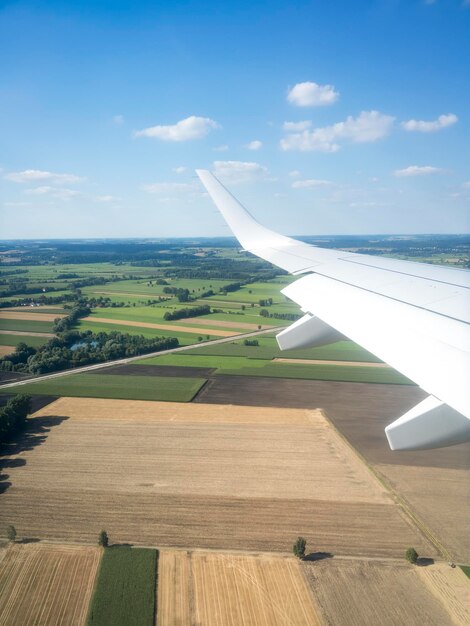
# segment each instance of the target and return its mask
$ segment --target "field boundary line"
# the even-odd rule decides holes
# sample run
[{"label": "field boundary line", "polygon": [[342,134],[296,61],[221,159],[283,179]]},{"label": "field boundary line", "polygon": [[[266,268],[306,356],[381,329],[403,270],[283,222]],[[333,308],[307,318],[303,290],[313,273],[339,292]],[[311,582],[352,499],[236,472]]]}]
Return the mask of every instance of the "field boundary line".
[{"label": "field boundary line", "polygon": [[332,421],[325,410],[320,409],[327,422],[342,440],[353,452],[362,463],[366,466],[376,479],[389,494],[394,502],[398,505],[408,519],[418,530],[434,547],[445,561],[449,562],[453,560],[449,552],[420,517],[415,512],[404,496],[397,492],[389,480],[370,463],[366,459],[349,441],[340,431]]}]

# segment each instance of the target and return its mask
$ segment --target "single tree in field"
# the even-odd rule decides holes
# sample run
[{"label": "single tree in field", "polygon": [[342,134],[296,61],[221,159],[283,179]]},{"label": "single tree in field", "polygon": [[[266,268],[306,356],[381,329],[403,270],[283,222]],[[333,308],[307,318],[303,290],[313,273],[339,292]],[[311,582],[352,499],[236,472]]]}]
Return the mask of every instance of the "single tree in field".
[{"label": "single tree in field", "polygon": [[418,560],[419,556],[415,549],[411,547],[406,550],[405,555],[406,560],[413,564],[416,564]]},{"label": "single tree in field", "polygon": [[108,547],[109,543],[109,538],[107,533],[105,530],[101,530],[100,534],[99,532],[98,544],[103,547]]},{"label": "single tree in field", "polygon": [[296,557],[300,559],[304,558],[305,554],[306,546],[306,542],[305,538],[299,536],[293,545],[293,552]]},{"label": "single tree in field", "polygon": [[7,528],[7,537],[10,542],[14,542],[16,540],[17,534],[15,527],[13,525],[9,525]]}]

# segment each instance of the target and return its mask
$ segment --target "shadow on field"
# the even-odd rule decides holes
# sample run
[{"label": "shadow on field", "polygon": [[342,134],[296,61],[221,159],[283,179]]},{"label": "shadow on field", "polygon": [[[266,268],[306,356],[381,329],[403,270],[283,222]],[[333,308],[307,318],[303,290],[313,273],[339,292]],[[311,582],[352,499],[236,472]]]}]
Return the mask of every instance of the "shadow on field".
[{"label": "shadow on field", "polygon": [[332,558],[334,557],[333,553],[328,552],[324,552],[318,551],[320,552],[313,552],[305,556],[302,560],[305,561],[318,561],[327,559]]},{"label": "shadow on field", "polygon": [[46,416],[28,420],[26,429],[18,438],[3,446],[0,451],[0,494],[4,492],[13,484],[8,479],[10,475],[2,471],[6,469],[12,469],[24,466],[27,461],[23,458],[9,458],[15,455],[24,452],[31,451],[36,447],[44,443],[51,428],[60,424],[69,418],[65,416]]},{"label": "shadow on field", "polygon": [[421,557],[419,557],[417,561],[417,565],[421,567],[425,567],[431,565],[433,565],[435,561],[431,558]]},{"label": "shadow on field", "polygon": [[25,537],[21,539],[16,541],[15,543],[20,544],[26,544],[37,543],[41,541],[42,540],[36,537]]}]

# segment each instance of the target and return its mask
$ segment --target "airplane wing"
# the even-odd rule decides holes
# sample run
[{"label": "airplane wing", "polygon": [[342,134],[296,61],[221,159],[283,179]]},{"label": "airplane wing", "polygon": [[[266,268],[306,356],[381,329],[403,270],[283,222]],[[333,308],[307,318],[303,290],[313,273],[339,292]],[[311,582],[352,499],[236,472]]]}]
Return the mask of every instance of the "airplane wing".
[{"label": "airplane wing", "polygon": [[385,428],[391,450],[406,450],[436,448],[470,441],[470,271],[325,249],[307,244],[271,231],[257,222],[210,171],[195,170],[204,186],[244,249],[300,277],[281,291],[300,306],[306,315],[276,336],[281,349],[319,346],[345,336],[362,346],[416,383],[430,395],[423,401]]}]

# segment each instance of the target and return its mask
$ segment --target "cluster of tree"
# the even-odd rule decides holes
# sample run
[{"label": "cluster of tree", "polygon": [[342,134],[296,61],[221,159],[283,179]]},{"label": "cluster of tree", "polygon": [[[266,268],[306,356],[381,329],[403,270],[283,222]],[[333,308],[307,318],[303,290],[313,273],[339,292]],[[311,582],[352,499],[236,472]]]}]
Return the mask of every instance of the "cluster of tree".
[{"label": "cluster of tree", "polygon": [[235,283],[230,283],[221,287],[221,292],[224,293],[234,292],[238,290],[242,287],[242,283],[238,282],[233,282]]},{"label": "cluster of tree", "polygon": [[202,305],[200,306],[180,309],[173,311],[167,311],[164,315],[164,320],[175,320],[205,315],[210,314],[211,310],[209,305]]},{"label": "cluster of tree", "polygon": [[73,328],[80,318],[90,315],[91,311],[90,307],[85,299],[79,299],[70,310],[70,312],[68,316],[61,318],[56,318],[54,322],[54,332],[58,333],[62,333],[67,331]]},{"label": "cluster of tree", "polygon": [[185,288],[181,288],[167,286],[163,288],[163,292],[166,294],[176,295],[179,302],[187,302],[191,300],[190,291]]},{"label": "cluster of tree", "polygon": [[122,358],[178,347],[179,343],[177,338],[163,338],[159,337],[148,339],[139,335],[132,335],[115,332],[94,334],[90,331],[81,332],[77,331],[68,331],[52,339],[43,346],[37,349],[30,347],[23,343],[18,344],[14,352],[0,359],[0,370],[24,372],[36,375],[66,369]]},{"label": "cluster of tree", "polygon": [[208,289],[210,290],[204,291],[198,296],[201,298],[210,297],[216,294],[214,292],[212,289]]},{"label": "cluster of tree", "polygon": [[244,345],[247,346],[251,346],[256,347],[254,346],[259,346],[259,341],[256,339],[245,339],[244,341]]},{"label": "cluster of tree", "polygon": [[[117,301],[113,301],[108,297],[98,296],[100,297],[90,297],[86,299],[86,303],[88,307],[93,308],[121,308],[129,305],[122,301],[118,302]],[[148,301],[149,304],[154,301]]]},{"label": "cluster of tree", "polygon": [[0,410],[0,445],[1,445],[7,442],[25,427],[26,419],[31,409],[31,398],[27,395],[18,395],[8,400],[8,402]]},{"label": "cluster of tree", "polygon": [[292,313],[271,313],[266,309],[261,309],[259,314],[263,317],[291,321],[295,321],[301,318],[301,315]]},{"label": "cluster of tree", "polygon": [[273,299],[271,298],[267,298],[269,299],[260,299],[259,302],[259,306],[264,307],[271,306],[273,303]]}]

